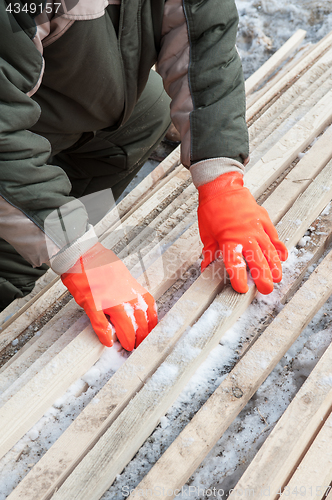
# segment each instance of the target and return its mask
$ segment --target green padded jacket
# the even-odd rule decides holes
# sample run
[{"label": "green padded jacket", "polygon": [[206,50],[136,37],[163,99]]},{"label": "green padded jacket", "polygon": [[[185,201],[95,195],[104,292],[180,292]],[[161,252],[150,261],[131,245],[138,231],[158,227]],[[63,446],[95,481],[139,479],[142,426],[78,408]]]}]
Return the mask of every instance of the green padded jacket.
[{"label": "green padded jacket", "polygon": [[[34,266],[39,266],[83,237],[90,228],[83,204],[69,196],[71,185],[65,173],[60,167],[48,164],[52,144],[42,135],[61,133],[72,135],[98,130],[107,126],[116,129],[127,121],[146,83],[153,64],[163,78],[165,89],[171,98],[171,117],[181,135],[181,155],[183,164],[189,168],[194,165],[195,175],[201,183],[224,171],[241,168],[248,155],[248,134],[245,119],[245,98],[242,66],[235,44],[238,16],[234,0],[65,0],[37,2],[37,13],[32,12],[36,2],[0,0],[0,236],[13,245],[16,250]],[[118,26],[113,20],[114,8],[119,9]],[[66,235],[58,226],[72,228]]]}]

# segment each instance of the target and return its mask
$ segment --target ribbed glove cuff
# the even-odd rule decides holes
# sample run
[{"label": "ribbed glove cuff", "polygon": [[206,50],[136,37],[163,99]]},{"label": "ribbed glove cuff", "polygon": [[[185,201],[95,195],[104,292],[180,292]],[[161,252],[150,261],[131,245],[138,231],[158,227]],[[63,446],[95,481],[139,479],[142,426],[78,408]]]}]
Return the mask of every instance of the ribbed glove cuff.
[{"label": "ribbed glove cuff", "polygon": [[232,172],[238,172],[244,174],[245,170],[244,165],[237,161],[233,159],[224,157],[219,157],[201,161],[194,164],[190,167],[190,170],[192,177],[193,182],[196,188],[215,180],[221,175],[225,173]]},{"label": "ribbed glove cuff", "polygon": [[98,238],[96,234],[92,225],[90,225],[88,231],[67,248],[59,252],[54,256],[50,260],[50,265],[54,272],[60,275],[68,271],[77,261],[80,257],[84,254],[98,242]]}]

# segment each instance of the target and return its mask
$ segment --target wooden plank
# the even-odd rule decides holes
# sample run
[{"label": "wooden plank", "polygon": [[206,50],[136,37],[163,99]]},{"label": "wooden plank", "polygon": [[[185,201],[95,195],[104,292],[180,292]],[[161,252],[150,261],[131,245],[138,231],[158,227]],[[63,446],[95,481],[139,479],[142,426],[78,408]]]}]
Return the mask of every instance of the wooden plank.
[{"label": "wooden plank", "polygon": [[283,171],[298,155],[302,151],[332,122],[332,89],[314,106],[314,108],[309,112],[286,133],[281,140],[251,168],[245,177],[245,184],[256,198],[260,196],[265,190]]},{"label": "wooden plank", "polygon": [[[282,281],[279,285],[280,303],[284,304],[293,296],[301,284],[308,270],[312,266],[316,264],[326,250],[330,245],[332,241],[332,211],[325,215],[320,215],[313,224],[317,228],[311,235],[310,240],[305,247],[305,255],[310,257],[304,261],[300,258],[293,268],[292,274]],[[251,347],[267,326],[264,320],[264,324],[252,324],[246,331],[246,338],[249,338],[243,344],[240,350],[240,357],[242,357]],[[275,306],[271,305],[270,313],[274,314]],[[269,324],[274,319],[271,314]]]},{"label": "wooden plank", "polygon": [[181,169],[180,162],[180,146],[179,146],[166,158],[127,195],[123,200],[121,200],[112,213],[106,215],[95,227],[96,233],[100,237],[114,225],[120,219],[124,220],[145,203],[155,192],[166,184]]},{"label": "wooden plank", "polygon": [[[6,402],[7,402],[43,369],[49,363],[51,364],[58,354],[70,344],[75,338],[81,332],[89,325],[89,320],[86,315],[85,315],[74,322],[74,324],[68,329],[43,353],[28,367],[20,377],[14,379],[11,384],[8,380],[5,386],[6,388],[2,393],[0,397],[0,407],[3,407]],[[7,376],[5,371],[2,378]]]},{"label": "wooden plank", "polygon": [[30,301],[17,313],[17,317],[8,326],[3,324],[4,330],[0,336],[0,352],[16,338],[35,320],[66,293],[68,292],[67,288],[63,285],[62,281],[57,278],[55,284],[52,282],[45,288],[41,290],[31,303]]},{"label": "wooden plank", "polygon": [[[189,360],[183,351],[180,357],[174,350],[170,356],[175,356],[174,363],[181,368],[170,386],[170,393],[164,388],[158,387],[158,398],[155,392],[147,395],[148,382],[135,398],[135,407],[132,400],[102,437],[98,444],[87,455],[55,495],[56,499],[72,497],[77,498],[98,498],[92,491],[95,487],[93,475],[96,474],[96,481],[101,481],[102,488],[109,487],[115,476],[132,457],[144,440],[152,431],[162,414],[163,408],[167,409],[171,403],[170,398],[176,398],[179,392],[194,371],[220,339],[225,331],[233,324],[253,299],[255,295],[255,288],[252,284],[247,294],[241,295],[228,288],[215,299],[212,309],[214,317],[207,332],[202,328],[197,336],[197,350],[187,344]],[[298,212],[301,205],[310,207],[312,215],[322,210],[332,196],[332,192],[326,191],[322,192],[322,186],[332,186],[332,161],[307,190],[307,196],[299,198],[292,208],[296,206]],[[287,213],[282,227],[289,247],[293,245],[293,240],[301,237],[305,230],[312,221],[304,220],[295,230],[289,222]],[[125,446],[122,432],[121,450],[116,449],[118,440],[117,435],[123,425],[128,429],[128,435],[127,446]],[[137,411],[142,412],[147,406],[151,412],[151,420],[139,419]],[[91,463],[95,460],[101,468],[100,472],[108,482],[106,486]],[[155,329],[147,339],[154,338]],[[165,394],[165,399],[160,400],[161,394]],[[76,497],[73,490],[77,488],[78,493]],[[167,358],[167,367],[170,363],[170,358]],[[317,194],[317,190],[321,191],[319,198]],[[109,447],[106,453],[107,441]],[[94,490],[99,494],[101,490]],[[163,365],[159,368],[163,370]],[[164,319],[168,318],[167,314]]]},{"label": "wooden plank", "polygon": [[152,213],[160,210],[160,205],[165,204],[165,208],[171,198],[175,198],[180,191],[185,189],[185,185],[191,178],[189,171],[181,165],[174,170],[172,178],[166,178],[163,186],[158,185],[158,189],[154,191],[144,203],[124,215],[121,219],[118,217],[114,224],[106,230],[99,239],[107,248],[115,249],[117,244],[123,239],[125,241],[130,241],[130,233],[133,228],[140,227],[146,218],[151,216]]},{"label": "wooden plank", "polygon": [[[11,325],[25,312],[30,321],[28,324],[34,320],[30,320],[31,315],[31,311],[29,309],[34,303],[39,303],[41,298],[43,294],[53,287],[53,286],[60,278],[52,270],[48,270],[46,274],[48,274],[46,282],[46,286],[44,286],[45,281],[41,281],[41,286],[38,286],[38,292],[32,295],[32,296],[29,300],[24,302],[20,309],[11,315],[8,315],[11,317],[5,316],[9,311],[13,311],[15,306],[12,302],[14,308],[10,308],[11,304],[5,310],[0,313],[5,320],[1,326],[0,329],[1,334]],[[56,301],[67,289],[59,287],[61,288],[54,288],[54,296]],[[49,301],[45,300],[45,309],[50,306]],[[40,309],[38,305],[36,305],[37,311]],[[37,312],[37,318],[40,313]],[[0,346],[0,351],[2,348]]]},{"label": "wooden plank", "polygon": [[[295,499],[297,494],[302,491],[301,497],[306,498],[323,498],[325,492],[329,487],[332,477],[332,415],[331,413],[316,438],[295,472],[280,498],[281,500],[285,500],[286,498]],[[331,367],[327,372],[332,376]]]},{"label": "wooden plank", "polygon": [[[131,252],[127,257],[123,254],[127,251],[127,247],[119,256],[130,270],[132,275],[136,278],[142,273],[142,261],[144,262],[144,266],[146,269],[150,267],[166,250],[180,238],[197,220],[197,217],[195,199],[192,200],[192,210],[168,232],[166,231],[176,218],[175,216],[172,221],[168,220],[153,234],[154,238],[151,242],[142,242],[142,244],[137,247],[135,252]],[[198,241],[198,259],[200,255],[202,246],[199,240],[198,225],[195,235],[194,245]],[[171,266],[174,268],[174,261]],[[165,233],[163,236],[163,229]]]},{"label": "wooden plank", "polygon": [[50,270],[38,279],[34,288],[30,294],[26,296],[19,299],[16,299],[3,310],[0,314],[0,333],[13,321],[18,317],[17,313],[21,314],[21,309],[23,313],[27,308],[23,309],[23,308],[27,302],[33,303],[33,301],[37,300],[37,296],[42,290],[46,288],[49,284],[57,275],[51,270]]},{"label": "wooden plank", "polygon": [[[104,349],[90,325],[74,338],[67,348],[63,350],[34,377],[0,409],[0,419],[2,432],[0,438],[0,455],[3,456],[38,420],[53,403],[59,397],[65,392],[72,383],[83,375],[100,357]],[[75,353],[75,363],[70,363],[70,352]],[[77,326],[77,322],[70,328],[75,329]]]},{"label": "wooden plank", "polygon": [[138,282],[148,289],[155,298],[159,298],[164,293],[174,284],[191,265],[195,263],[201,254],[202,248],[199,236],[198,224],[196,221],[192,226],[183,233],[147,270],[143,275],[138,278]]},{"label": "wooden plank", "polygon": [[250,164],[254,165],[289,131],[294,124],[303,118],[304,114],[310,111],[331,88],[332,80],[332,69],[328,72],[328,76],[325,74],[307,90],[296,99],[294,99],[289,107],[276,118],[266,125],[264,132],[258,135],[257,139],[252,141],[250,157],[251,159]]},{"label": "wooden plank", "polygon": [[[148,499],[148,493],[144,495],[144,491],[148,492],[156,484],[167,491],[181,488],[253,395],[297,338],[319,309],[332,293],[332,254],[329,254],[303,286],[285,307],[248,352],[235,367],[171,445],[137,487],[136,492],[140,491],[142,498]],[[257,490],[257,485],[250,483],[251,488],[255,488],[257,499],[263,490]],[[332,400],[331,384],[326,388],[331,404]],[[332,349],[329,350],[329,362],[332,358]],[[167,494],[160,494],[160,498],[168,498]],[[57,499],[66,497],[60,495],[61,487]],[[135,498],[135,489],[133,493],[129,498]],[[316,299],[311,299],[314,292]],[[82,495],[82,500],[89,497]]]},{"label": "wooden plank", "polygon": [[299,29],[296,33],[288,39],[286,43],[269,58],[254,74],[247,79],[245,83],[245,87],[246,95],[250,94],[260,86],[282,63],[284,61],[289,57],[291,53],[295,51],[305,38],[306,34],[306,30]]},{"label": "wooden plank", "polygon": [[332,184],[328,178],[330,174],[332,175],[332,159],[309,186],[304,193],[300,195],[292,206],[277,225],[279,237],[285,243],[288,248],[292,248],[299,240],[302,229],[299,228],[305,227],[308,228],[326,206],[332,198]]},{"label": "wooden plank", "polygon": [[[327,215],[320,215],[315,223],[316,231],[311,234],[310,243],[306,245],[305,249],[310,255],[310,259],[308,262],[308,268],[309,268],[318,261],[323,254],[330,245],[332,241],[331,236],[332,220],[332,212]],[[293,277],[291,285],[287,290],[282,300],[282,303],[286,303],[295,292],[304,278],[307,271],[303,268],[300,273]]]},{"label": "wooden plank", "polygon": [[[233,500],[239,497],[235,491],[248,488],[255,491],[251,497],[255,500],[261,497],[259,493],[269,488],[271,500],[279,498],[283,487],[287,484],[311,445],[325,420],[331,412],[332,400],[332,388],[327,379],[331,376],[332,356],[332,346],[329,347],[281,417],[277,424],[260,449],[249,466],[240,479],[229,498]],[[304,484],[299,482],[298,489]]]},{"label": "wooden plank", "polygon": [[254,118],[256,114],[260,112],[264,106],[265,106],[280,92],[287,86],[298,78],[298,75],[304,71],[320,57],[325,53],[323,52],[330,47],[332,43],[332,33],[329,33],[326,37],[319,42],[312,51],[307,54],[302,60],[298,62],[294,68],[290,71],[281,79],[256,102],[247,110],[247,120],[249,121]]},{"label": "wooden plank", "polygon": [[161,240],[183,220],[186,214],[191,212],[198,206],[198,195],[196,187],[191,183],[181,194],[146,227],[132,240],[127,244],[126,248],[117,254],[120,259],[133,253],[137,253],[140,249],[145,251],[146,246],[157,237]]},{"label": "wooden plank", "polygon": [[[289,209],[298,197],[303,192],[332,157],[332,125],[326,131],[285,178],[281,184],[277,187],[264,203],[264,207],[266,208],[273,223],[276,224]],[[279,203],[282,198],[283,203]]]},{"label": "wooden plank", "polygon": [[[283,135],[299,120],[317,104],[331,88],[332,74],[332,50],[319,61],[319,63],[329,55],[329,68],[324,69],[323,64],[319,64],[318,68],[314,67],[304,75],[273,104],[249,129],[250,151],[251,163],[254,163],[278,142]],[[317,76],[316,80],[312,81],[312,76]]]},{"label": "wooden plank", "polygon": [[84,314],[84,311],[76,305],[75,301],[71,301],[57,314],[38,332],[38,337],[36,335],[15,354],[2,368],[0,372],[0,393],[7,389],[15,380],[23,374],[25,370],[55,342],[59,339],[61,335],[67,331],[70,326]]},{"label": "wooden plank", "polygon": [[282,79],[286,75],[315,48],[316,44],[307,43],[307,44],[303,46],[273,75],[269,79],[262,88],[247,96],[246,100],[248,109],[264,95],[268,91]]},{"label": "wooden plank", "polygon": [[187,169],[181,165],[175,169],[172,178],[166,178],[164,183],[162,186],[158,185],[158,186],[145,201],[141,203],[139,207],[135,207],[127,213],[120,219],[120,218],[111,226],[107,229],[99,239],[106,246],[108,241],[116,241],[115,234],[118,242],[121,238],[120,231],[114,232],[120,227],[135,227],[135,225],[140,225],[144,218],[154,210],[162,203],[166,201],[175,192],[188,180],[190,179],[190,174],[188,169]]},{"label": "wooden plank", "polygon": [[271,106],[262,113],[258,119],[251,124],[249,132],[249,136],[251,147],[256,146],[257,139],[260,134],[264,133],[264,139],[268,135],[265,131],[266,126],[270,124],[275,119],[281,122],[285,119],[286,114],[281,114],[300,106],[300,97],[304,94],[309,95],[318,89],[319,81],[323,82],[330,78],[329,69],[331,69],[331,57],[332,49],[329,49],[319,60],[314,63],[310,69],[301,76],[284,92],[278,98]]}]

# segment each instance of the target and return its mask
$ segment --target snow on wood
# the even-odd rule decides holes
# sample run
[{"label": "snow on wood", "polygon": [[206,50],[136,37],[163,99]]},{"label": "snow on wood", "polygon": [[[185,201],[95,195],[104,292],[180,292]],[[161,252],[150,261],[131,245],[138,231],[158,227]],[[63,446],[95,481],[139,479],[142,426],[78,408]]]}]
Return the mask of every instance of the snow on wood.
[{"label": "snow on wood", "polygon": [[[282,281],[279,285],[280,303],[284,304],[292,297],[299,287],[309,269],[312,273],[314,267],[332,241],[332,212],[319,216],[316,222],[316,231],[312,232],[305,249],[302,249],[302,255],[305,259],[298,258],[299,251],[294,248],[293,252],[297,251],[297,260],[293,266],[289,263],[290,257],[287,262],[287,266],[292,268],[291,276],[285,279],[285,263],[284,266],[284,277]],[[261,333],[261,326],[254,322],[246,331],[247,340],[244,344],[241,350],[241,356],[243,356],[259,337]]]},{"label": "snow on wood", "polygon": [[67,305],[46,324],[40,331],[36,332],[32,339],[19,350],[2,368],[0,372],[0,394],[8,388],[17,379],[46,351],[69,329],[72,324],[76,322],[84,313],[82,309],[77,307],[75,301],[70,301]]},{"label": "snow on wood", "polygon": [[[191,344],[189,332],[183,341],[183,345],[179,344],[160,367],[161,374],[164,366],[174,367],[173,373],[174,377],[170,385],[156,387],[147,383],[123,411],[117,419],[83,460],[55,495],[57,499],[74,498],[97,498],[110,486],[117,475],[134,455],[139,447],[150,434],[163,414],[172,403],[190,377],[227,330],[240,316],[252,301],[256,293],[255,285],[251,285],[248,293],[244,295],[237,294],[234,290],[227,288],[220,294],[192,330],[194,339]],[[296,242],[315,219],[320,212],[332,198],[332,160],[313,183],[307,189],[304,196],[300,197],[290,210],[296,213],[307,213],[297,226],[295,232],[287,213],[282,220],[280,231],[283,236],[283,240],[289,248]],[[200,454],[201,460],[188,463],[188,474],[186,480],[203,458]],[[323,302],[318,301],[315,307],[310,311],[317,311],[331,293],[329,292],[324,298]],[[122,436],[120,447],[119,434],[124,427],[128,430],[126,437]],[[207,321],[205,329],[200,327],[200,321]],[[144,419],[140,418],[145,410]],[[208,453],[208,447],[203,449]],[[155,376],[158,377],[158,369]]]},{"label": "snow on wood", "polygon": [[[320,265],[303,286],[235,367],[163,455],[156,464],[137,487],[143,498],[148,499],[148,493],[144,495],[144,491],[148,492],[155,484],[165,488],[166,493],[159,498],[167,498],[167,491],[180,489],[218,440],[269,374],[332,292],[332,253]],[[70,493],[71,498],[93,499],[99,496],[85,496],[85,490],[80,490],[82,497],[75,496],[73,485],[77,486],[78,478],[75,472],[70,481],[61,488],[54,498],[58,500],[66,498],[66,494]],[[82,461],[76,472],[82,474],[81,484],[88,488],[93,476],[85,477],[86,471],[83,467]],[[98,470],[93,470],[96,478],[100,479]],[[105,465],[98,462],[97,466],[102,467],[109,472]],[[332,392],[329,384],[328,390],[332,402]],[[135,491],[130,497],[135,498]],[[106,439],[107,432],[104,439],[104,448]],[[311,299],[314,292],[315,300]],[[105,460],[105,456],[100,458]],[[77,480],[75,485],[75,475]]]},{"label": "snow on wood", "polygon": [[[235,500],[239,498],[239,491],[243,491],[247,488],[254,491],[250,498],[256,499],[260,498],[260,492],[269,489],[270,493],[269,498],[276,498],[281,488],[289,483],[290,476],[294,473],[317,435],[317,431],[322,425],[330,413],[332,402],[332,345],[330,345],[279,421],[253,460],[230,496],[230,500]],[[313,494],[316,498],[316,486],[329,485],[321,481],[316,484],[310,480],[308,491],[302,490],[304,497],[309,496],[311,485]],[[327,451],[332,449],[327,440],[324,448],[320,450],[321,456],[325,460]],[[311,471],[316,469],[317,460],[311,462]],[[306,482],[299,481],[297,485],[300,493],[300,486],[305,486]],[[293,490],[296,484],[292,478]],[[307,470],[307,480],[310,476]]]},{"label": "snow on wood", "polygon": [[[36,422],[54,402],[58,398],[65,392],[72,383],[83,375],[99,358],[104,350],[104,346],[98,340],[90,325],[80,333],[80,321],[78,320],[70,329],[79,328],[75,331],[77,335],[70,343],[68,347],[64,349],[56,356],[0,409],[0,419],[2,432],[0,438],[0,456],[4,455]],[[75,357],[75,363],[71,362]]]},{"label": "snow on wood", "polygon": [[[304,493],[303,497],[308,498],[312,497],[311,492],[315,492],[315,497],[321,499],[325,498],[325,492],[330,491],[330,487],[332,475],[332,414],[330,414],[319,433],[295,472],[280,498],[283,500],[287,498],[293,499],[297,497],[299,491]],[[330,370],[330,378],[332,378],[332,374]],[[328,385],[331,387],[331,380]]]}]

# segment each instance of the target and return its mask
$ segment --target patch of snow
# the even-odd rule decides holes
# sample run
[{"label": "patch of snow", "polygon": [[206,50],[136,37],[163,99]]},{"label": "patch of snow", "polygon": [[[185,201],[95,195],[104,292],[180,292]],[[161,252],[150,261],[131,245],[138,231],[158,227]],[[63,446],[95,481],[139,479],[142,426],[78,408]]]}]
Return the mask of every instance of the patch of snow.
[{"label": "patch of snow", "polygon": [[305,247],[307,243],[311,240],[311,237],[309,236],[303,236],[300,240],[298,244],[298,246],[303,247]]},{"label": "patch of snow", "polygon": [[331,203],[330,202],[322,212],[321,215],[324,216],[329,214],[330,212],[331,207]]}]

